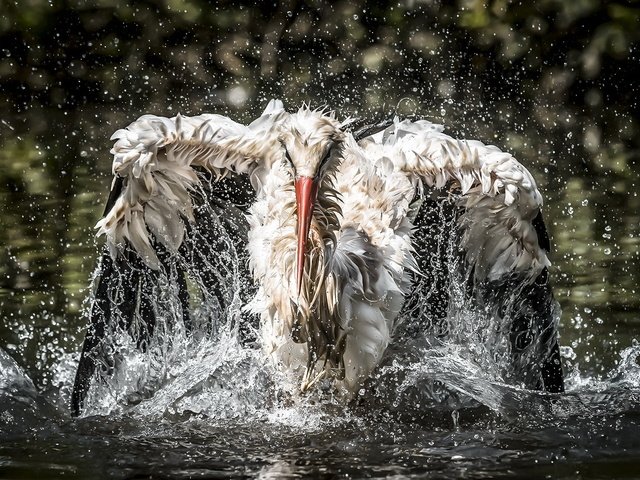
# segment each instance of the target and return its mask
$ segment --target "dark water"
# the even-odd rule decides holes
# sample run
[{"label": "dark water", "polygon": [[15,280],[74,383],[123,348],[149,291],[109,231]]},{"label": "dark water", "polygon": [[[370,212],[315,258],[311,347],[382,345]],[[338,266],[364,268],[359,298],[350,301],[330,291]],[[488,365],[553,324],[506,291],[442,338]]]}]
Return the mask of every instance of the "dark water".
[{"label": "dark water", "polygon": [[[574,175],[560,164],[576,164],[575,148],[570,142],[553,163],[526,156],[520,159],[534,171],[546,200],[545,214],[555,248],[552,258],[555,294],[563,310],[560,331],[568,393],[556,397],[500,385],[474,365],[467,365],[453,352],[445,352],[440,359],[425,358],[414,364],[394,365],[391,358],[356,406],[345,407],[326,402],[294,407],[276,400],[256,353],[235,350],[230,364],[221,364],[216,347],[182,345],[173,370],[156,386],[154,395],[138,403],[128,401],[125,390],[106,392],[87,418],[71,419],[68,409],[70,385],[85,320],[83,314],[98,250],[92,236],[92,226],[99,217],[109,183],[108,134],[127,121],[122,114],[106,125],[87,125],[88,112],[79,113],[71,120],[46,110],[23,118],[23,131],[3,140],[5,148],[5,188],[1,191],[3,243],[0,345],[27,373],[0,374],[0,478],[217,478],[259,476],[266,478],[428,476],[439,478],[545,477],[552,478],[636,478],[640,476],[640,348],[634,340],[640,338],[639,277],[640,200],[636,194],[637,174],[592,176],[588,173]],[[41,114],[61,121],[62,129],[29,137],[30,128],[37,130]],[[447,386],[446,394],[434,396],[433,379]],[[10,359],[3,357],[0,372],[9,372]],[[216,386],[206,379],[227,378]],[[246,372],[234,380],[235,368]]]},{"label": "dark water", "polygon": [[[637,433],[640,412],[636,410],[625,423],[612,413],[577,417],[570,421],[556,418],[552,427],[546,418],[523,418],[516,424],[508,424],[485,412],[461,411],[457,429],[453,428],[450,415],[433,413],[424,420],[402,421],[387,414],[383,419],[367,416],[326,423],[322,428],[301,428],[267,421],[246,422],[228,421],[221,425],[211,421],[197,419],[180,422],[165,420],[141,427],[134,419],[94,419],[51,425],[8,437],[8,442],[15,442],[21,447],[0,446],[4,478],[45,478],[55,476],[78,478],[219,478],[255,476],[266,478],[298,478],[302,476],[332,478],[336,476],[367,477],[407,476],[445,478],[489,478],[519,476],[531,478],[637,478],[637,459],[640,449]],[[19,453],[21,460],[6,461]]]},{"label": "dark water", "polygon": [[[248,72],[240,81],[202,71],[190,47],[172,44],[170,49],[194,76],[184,80],[181,67],[157,76],[151,60],[135,75],[127,74],[124,41],[120,43],[121,65],[102,67],[106,86],[92,98],[75,102],[73,86],[57,85],[46,102],[36,81],[28,95],[1,92],[11,105],[0,108],[0,478],[160,478],[297,477],[566,478],[640,478],[640,173],[637,142],[631,141],[638,97],[615,91],[619,71],[611,67],[584,87],[585,103],[561,96],[550,87],[527,101],[520,98],[527,75],[502,78],[497,68],[483,74],[428,58],[430,46],[418,46],[416,55],[408,39],[388,62],[373,47],[355,61],[343,51],[319,66],[308,62],[308,51],[293,45],[278,77],[258,81]],[[448,132],[493,143],[512,153],[533,172],[545,199],[545,217],[554,248],[551,257],[554,292],[561,307],[560,336],[568,393],[548,395],[506,386],[456,350],[426,351],[415,360],[394,362],[390,356],[355,404],[343,407],[326,398],[293,405],[277,396],[268,370],[255,352],[239,347],[231,336],[219,343],[191,343],[177,335],[169,367],[145,398],[132,398],[136,375],[96,393],[87,418],[71,419],[68,407],[71,382],[86,321],[87,299],[101,241],[93,240],[93,226],[99,219],[110,183],[110,134],[143,113],[172,114],[223,113],[247,122],[276,94],[283,94],[293,108],[305,100],[332,105],[341,116],[379,112],[390,105],[447,124]],[[443,28],[432,30],[444,38],[436,56],[473,57],[467,36],[461,40]],[[53,75],[82,75],[73,70],[73,51],[63,49]],[[373,65],[378,57],[380,70],[339,73],[340,62]],[[129,351],[125,364],[134,372],[146,371],[147,362]],[[567,71],[549,65],[549,85],[560,85]],[[7,56],[0,65],[3,76],[14,57]],[[387,33],[401,42],[402,31]],[[434,43],[429,30],[421,41]],[[421,25],[424,20],[416,17],[407,24]]]},{"label": "dark water", "polygon": [[[51,405],[58,393],[40,395],[16,374],[12,381],[20,387],[14,391],[0,390],[2,413],[0,468],[2,478],[218,478],[242,477],[279,478],[389,477],[478,478],[514,477],[532,478],[637,478],[640,449],[640,421],[639,366],[632,363],[621,368],[618,376],[602,382],[571,385],[569,394],[551,395],[525,391],[479,379],[450,376],[446,381],[461,386],[475,384],[468,392],[492,407],[460,400],[459,408],[431,403],[419,380],[406,392],[399,388],[392,397],[383,391],[368,394],[349,408],[328,402],[321,405],[300,404],[295,406],[253,404],[237,399],[216,404],[218,410],[204,413],[165,411],[160,415],[141,409],[71,420],[62,406]],[[637,346],[629,355],[638,356],[640,350]]]}]

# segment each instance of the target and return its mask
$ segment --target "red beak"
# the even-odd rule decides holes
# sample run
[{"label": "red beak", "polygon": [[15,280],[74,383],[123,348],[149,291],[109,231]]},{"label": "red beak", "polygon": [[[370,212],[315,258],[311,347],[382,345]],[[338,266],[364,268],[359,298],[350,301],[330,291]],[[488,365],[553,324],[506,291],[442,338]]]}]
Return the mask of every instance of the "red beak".
[{"label": "red beak", "polygon": [[298,295],[300,294],[304,270],[306,255],[306,248],[314,206],[316,200],[318,189],[317,181],[311,177],[299,176],[295,181],[298,223],[297,234],[298,241],[297,252],[297,285]]}]

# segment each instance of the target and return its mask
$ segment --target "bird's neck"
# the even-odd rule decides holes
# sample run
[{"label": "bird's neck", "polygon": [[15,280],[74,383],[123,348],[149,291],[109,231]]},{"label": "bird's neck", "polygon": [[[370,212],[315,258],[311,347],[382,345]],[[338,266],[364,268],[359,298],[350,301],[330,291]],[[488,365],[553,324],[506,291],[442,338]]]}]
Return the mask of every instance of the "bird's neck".
[{"label": "bird's neck", "polygon": [[319,358],[335,341],[335,320],[332,314],[336,301],[337,281],[329,271],[341,222],[341,201],[334,187],[333,175],[325,175],[320,185],[312,217],[306,251],[302,286],[299,293],[297,286],[297,218],[295,194],[293,180],[286,170],[277,166],[267,171],[270,175],[258,176],[261,172],[256,170],[252,182],[259,186],[257,202],[250,209],[249,221],[251,225],[249,236],[250,265],[255,279],[261,288],[260,302],[264,320],[272,326],[271,334],[283,341],[290,338],[299,343],[307,342],[310,350]]},{"label": "bird's neck", "polygon": [[[336,242],[337,234],[340,227],[341,204],[336,192],[333,187],[333,183],[329,177],[320,186],[318,196],[314,209],[307,247],[302,286],[299,296],[296,291],[294,296],[309,309],[311,314],[318,308],[318,300],[326,286],[326,278],[330,273],[328,266],[332,257]],[[287,271],[295,271],[294,266],[289,264]]]},{"label": "bird's neck", "polygon": [[249,236],[250,265],[256,281],[260,286],[260,293],[254,306],[262,313],[262,327],[264,347],[273,352],[292,341],[307,345],[307,367],[311,372],[316,362],[327,361],[334,367],[339,366],[344,346],[345,331],[338,317],[337,303],[343,279],[335,275],[331,269],[342,220],[342,200],[334,186],[335,172],[327,172],[319,186],[318,195],[314,208],[306,250],[302,286],[299,293],[297,286],[297,213],[293,177],[277,165],[261,178],[256,178],[254,183],[259,186],[257,202],[250,209],[249,221],[251,225]]},{"label": "bird's neck", "polygon": [[[339,279],[335,278],[330,268],[332,258],[335,250],[337,234],[340,227],[340,202],[331,182],[321,186],[315,207],[307,247],[303,281],[300,292],[290,291],[289,311],[279,312],[280,319],[291,319],[291,323],[285,327],[294,342],[307,344],[309,354],[307,367],[312,368],[315,361],[324,358],[328,360],[335,353],[334,348],[338,343],[342,331],[335,311]],[[295,265],[292,261],[286,268],[286,272],[295,272]],[[332,358],[330,364],[337,363]]]},{"label": "bird's neck", "polygon": [[[277,237],[272,239],[273,260],[261,283],[267,297],[278,312],[278,318],[289,325],[283,325],[294,337],[299,334],[306,337],[309,325],[319,318],[327,318],[328,298],[335,298],[335,282],[327,281],[330,274],[329,267],[335,248],[337,233],[340,227],[340,202],[330,180],[323,179],[314,208],[306,248],[303,275],[300,291],[297,287],[297,237],[296,233],[297,217],[294,201],[283,206],[290,213],[286,214],[286,227],[278,229]],[[273,278],[281,278],[280,282],[269,281]],[[276,275],[271,268],[278,271]]]}]

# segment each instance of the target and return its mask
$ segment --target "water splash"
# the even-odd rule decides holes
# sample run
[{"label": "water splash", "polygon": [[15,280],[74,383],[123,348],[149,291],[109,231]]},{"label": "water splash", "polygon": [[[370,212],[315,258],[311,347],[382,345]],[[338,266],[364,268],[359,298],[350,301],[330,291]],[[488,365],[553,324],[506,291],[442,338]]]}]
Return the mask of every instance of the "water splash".
[{"label": "water splash", "polygon": [[23,370],[4,350],[0,349],[0,432],[10,428],[23,426],[31,423],[31,419],[37,415],[38,405],[38,393],[32,381]]},{"label": "water splash", "polygon": [[[126,329],[123,322],[114,322],[101,352],[100,366],[88,395],[84,415],[114,415],[174,419],[205,418],[215,422],[246,419],[313,430],[337,421],[353,422],[352,409],[341,404],[327,388],[307,395],[296,394],[285,374],[276,370],[262,353],[257,338],[257,319],[249,316],[243,308],[251,297],[244,253],[236,248],[235,234],[244,227],[241,216],[229,216],[221,203],[215,201],[205,188],[197,211],[200,220],[189,236],[187,247],[166,260],[167,268],[153,276],[155,331],[141,350],[135,323]],[[542,415],[576,409],[574,400],[557,401],[557,396],[529,390],[512,379],[519,377],[509,349],[510,313],[520,308],[520,292],[515,289],[497,309],[490,296],[481,309],[468,300],[470,275],[461,268],[455,203],[434,202],[423,207],[430,217],[438,220],[423,237],[429,238],[436,253],[428,258],[430,277],[419,278],[415,297],[408,300],[403,322],[377,371],[362,389],[353,405],[354,411],[388,411],[420,417],[426,412],[447,412],[446,422],[458,425],[458,411],[480,409],[496,412],[506,419],[517,419],[523,409]],[[636,344],[623,351],[618,368],[598,386],[580,376],[576,368],[569,373],[567,384],[572,394],[585,388],[638,387],[640,367],[635,363],[639,348]],[[57,365],[54,383],[67,404],[76,356],[71,354]],[[184,307],[175,280],[178,271],[197,264],[198,268],[189,276],[188,285],[191,296],[189,324],[182,316]],[[114,282],[112,295],[117,299],[122,295],[124,270]],[[233,233],[223,221],[226,214],[234,223]],[[444,287],[448,300],[440,303]],[[556,322],[560,311],[553,310]]]}]

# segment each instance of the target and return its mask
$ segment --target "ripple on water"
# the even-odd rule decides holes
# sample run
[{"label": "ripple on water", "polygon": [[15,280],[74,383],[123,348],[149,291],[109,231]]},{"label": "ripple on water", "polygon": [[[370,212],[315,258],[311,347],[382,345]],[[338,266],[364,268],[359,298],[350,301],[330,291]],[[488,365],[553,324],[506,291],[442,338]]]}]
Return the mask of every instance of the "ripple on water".
[{"label": "ripple on water", "polygon": [[[0,452],[0,473],[6,476],[37,472],[81,478],[86,477],[124,478],[141,475],[171,478],[259,476],[265,478],[302,476],[342,475],[384,477],[428,474],[440,478],[491,478],[532,473],[570,479],[579,470],[584,477],[622,476],[637,472],[639,451],[640,403],[637,386],[637,344],[623,351],[619,365],[606,378],[575,381],[565,395],[553,395],[521,389],[491,380],[466,360],[445,349],[404,366],[392,361],[384,365],[354,406],[345,407],[327,397],[294,403],[278,396],[267,368],[255,351],[235,345],[223,362],[209,344],[204,346],[182,366],[174,365],[175,378],[168,378],[153,395],[129,406],[125,396],[111,395],[114,407],[108,415],[91,415],[75,421],[59,411],[48,418],[39,414],[41,400],[27,377],[5,355],[1,358],[4,374],[1,393],[15,402],[25,401],[36,413],[30,425],[16,433],[5,432]],[[184,380],[187,370],[195,377]]]}]

